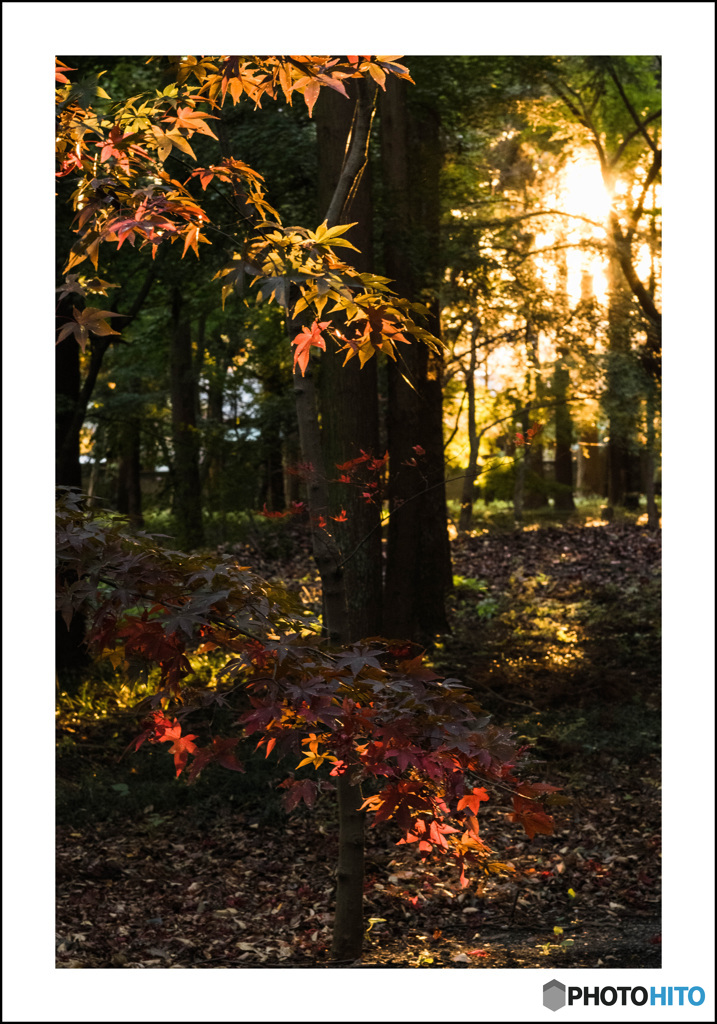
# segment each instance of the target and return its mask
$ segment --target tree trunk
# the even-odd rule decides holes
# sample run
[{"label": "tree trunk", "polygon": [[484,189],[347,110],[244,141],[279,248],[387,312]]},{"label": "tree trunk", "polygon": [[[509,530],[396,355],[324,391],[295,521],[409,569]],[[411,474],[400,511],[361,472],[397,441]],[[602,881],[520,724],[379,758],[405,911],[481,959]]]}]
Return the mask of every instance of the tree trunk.
[{"label": "tree trunk", "polygon": [[462,534],[470,529],[472,522],[473,505],[475,494],[475,481],[477,477],[479,448],[476,420],[475,377],[477,369],[477,340],[480,327],[478,323],[474,321],[471,332],[469,369],[466,378],[466,387],[468,402],[468,420],[469,454],[468,464],[463,483],[459,524],[459,530]]},{"label": "tree trunk", "polygon": [[646,409],[646,448],[645,471],[645,487],[648,521],[648,528],[655,531],[659,529],[660,519],[655,499],[655,443],[656,385],[651,382],[649,386]]},{"label": "tree trunk", "polygon": [[566,355],[565,350],[559,348],[553,372],[553,396],[555,403],[555,436],[556,440],[555,459],[555,509],[562,511],[573,511],[575,507],[573,492],[574,483],[573,478],[572,453],[573,426],[568,399],[570,380],[570,374],[564,362]]},{"label": "tree trunk", "polygon": [[141,438],[139,422],[136,417],[132,417],[125,423],[120,425],[117,497],[117,510],[127,516],[134,526],[139,527],[143,526],[141,482]]},{"label": "tree trunk", "polygon": [[198,433],[196,419],[196,380],[193,368],[191,334],[189,322],[183,314],[181,293],[177,287],[173,292],[170,367],[172,420],[174,487],[174,512],[179,548],[188,551],[204,545],[204,532],[202,520]]},{"label": "tree trunk", "polygon": [[[337,482],[338,466],[358,457],[363,451],[380,458],[379,442],[378,358],[371,359],[362,369],[356,357],[343,366],[345,354],[329,347],[321,359],[320,384],[322,439],[326,470],[329,476],[329,504],[332,515],[346,509],[347,521],[331,526],[342,552],[348,611],[349,639],[353,640],[379,634],[382,630],[382,580],[381,495],[369,502],[363,497],[358,478],[351,484]],[[322,90],[316,106],[317,135],[319,154],[319,207],[329,210],[340,178],[357,101],[361,110],[371,110],[375,90],[367,81],[346,82],[352,104],[333,90]],[[370,170],[368,164],[342,215],[342,222],[358,222],[345,236],[361,251],[344,250],[343,258],[361,272],[373,271],[373,212],[370,183]]]},{"label": "tree trunk", "polygon": [[[80,444],[80,431],[76,428],[76,412],[80,398],[81,378],[79,345],[73,336],[69,336],[55,346],[56,424],[56,484],[81,489]],[[72,315],[73,306],[68,296],[61,303],[58,311],[57,326],[62,327]]]},{"label": "tree trunk", "polygon": [[[118,463],[117,510],[128,517],[134,526],[139,527],[143,526],[141,480],[141,431],[138,399],[135,403],[135,408],[130,412],[126,421],[119,424],[118,437]],[[132,378],[129,385],[134,395],[138,395],[141,385],[139,378]]]},{"label": "tree trunk", "polygon": [[[516,528],[522,527],[523,517],[527,455],[525,443],[515,446],[513,506],[514,510],[514,521]],[[522,433],[525,440],[530,422],[530,405],[526,406],[516,412],[514,423],[514,434]]]},{"label": "tree trunk", "polygon": [[[397,362],[388,361],[388,439],[390,458],[388,551],[384,597],[384,629],[387,634],[428,643],[448,628],[444,602],[453,580],[447,529],[443,446],[442,363],[438,355],[419,342],[399,349]],[[435,335],[440,336],[437,295],[439,272],[439,176],[441,161],[438,118],[434,109],[425,108],[409,117],[404,81],[391,78],[382,97],[382,160],[385,189],[384,254],[386,272],[400,294],[414,301],[420,297],[432,310],[426,327]]]},{"label": "tree trunk", "polygon": [[608,266],[609,295],[608,318],[609,349],[608,356],[607,389],[605,404],[609,417],[608,464],[608,500],[610,506],[634,506],[634,453],[637,418],[636,414],[640,389],[637,377],[637,367],[631,351],[630,300],[617,262],[613,257]]},{"label": "tree trunk", "polygon": [[[532,424],[527,419],[524,425],[525,447],[524,456],[526,476],[523,507],[534,510],[548,507],[548,503],[545,484],[545,473],[543,457],[543,443],[541,433],[530,439],[527,434]],[[538,332],[530,316],[526,323],[526,344],[529,364],[535,384],[535,403],[540,410],[544,397],[544,389],[542,375],[540,371],[540,361],[538,343]]]},{"label": "tree trunk", "polygon": [[[344,644],[352,638],[342,554],[333,532],[334,522],[330,517],[329,482],[319,423],[317,398],[311,359],[304,376],[296,366],[294,373],[294,390],[303,463],[311,466],[307,483],[307,495],[312,524],[312,542],[314,557],[322,582],[325,630],[333,643]],[[361,955],[363,941],[363,837],[365,812],[358,811],[362,801],[360,788],[352,785],[347,777],[337,779],[339,806],[339,860],[332,953],[335,960],[354,959]],[[372,89],[359,92],[350,140],[340,174],[334,189],[325,219],[330,226],[344,222],[344,208],[365,164],[373,109]],[[301,326],[295,322],[290,325],[290,336],[294,336]]]},{"label": "tree trunk", "polygon": [[[85,418],[89,402],[106,352],[113,340],[113,336],[103,337],[92,336],[90,347],[90,361],[85,379],[81,382],[79,346],[73,337],[65,338],[56,348],[56,386],[57,398],[56,421],[56,484],[81,488],[80,447],[80,434]],[[148,295],[156,275],[156,267],[150,267],[133,305],[123,321],[115,322],[115,329],[120,330],[128,325],[138,314]],[[82,303],[75,303],[70,295],[62,301],[58,310],[57,323],[58,329],[71,319],[74,306]],[[116,312],[116,303],[111,310]]]}]

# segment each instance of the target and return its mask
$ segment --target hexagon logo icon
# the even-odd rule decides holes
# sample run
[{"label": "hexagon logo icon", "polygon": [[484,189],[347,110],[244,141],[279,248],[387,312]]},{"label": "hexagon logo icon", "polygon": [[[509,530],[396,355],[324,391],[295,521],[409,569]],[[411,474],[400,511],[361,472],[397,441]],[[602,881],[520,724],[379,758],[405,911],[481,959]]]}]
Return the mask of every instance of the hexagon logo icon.
[{"label": "hexagon logo icon", "polygon": [[565,985],[554,979],[543,986],[543,1005],[552,1011],[556,1011],[565,1005]]}]

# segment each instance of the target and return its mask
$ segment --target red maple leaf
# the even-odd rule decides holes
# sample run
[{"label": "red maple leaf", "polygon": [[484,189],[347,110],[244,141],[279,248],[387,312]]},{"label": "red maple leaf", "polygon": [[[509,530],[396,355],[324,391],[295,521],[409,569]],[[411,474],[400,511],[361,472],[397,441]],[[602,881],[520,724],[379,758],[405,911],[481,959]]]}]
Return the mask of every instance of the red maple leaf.
[{"label": "red maple leaf", "polygon": [[471,795],[464,796],[458,801],[457,809],[461,810],[467,807],[476,815],[479,810],[480,801],[486,801],[490,798],[484,787],[474,787]]},{"label": "red maple leaf", "polygon": [[174,741],[170,751],[174,757],[176,772],[178,778],[188,761],[189,754],[193,754],[197,749],[196,744],[192,741],[197,738],[195,734],[187,734],[182,736],[180,723],[175,719],[171,728],[167,729],[161,739],[162,742],[167,741]]},{"label": "red maple leaf", "polygon": [[553,818],[545,813],[540,806],[533,801],[527,800],[520,796],[515,796],[513,800],[514,812],[508,815],[508,819],[514,823],[522,825],[531,840],[536,834],[552,835],[554,829],[554,823]]}]

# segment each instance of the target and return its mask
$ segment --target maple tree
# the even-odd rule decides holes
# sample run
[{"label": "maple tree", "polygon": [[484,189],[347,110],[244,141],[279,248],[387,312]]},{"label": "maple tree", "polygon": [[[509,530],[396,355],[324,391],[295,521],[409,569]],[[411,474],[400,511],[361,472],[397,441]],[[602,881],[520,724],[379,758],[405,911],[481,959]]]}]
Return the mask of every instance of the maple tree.
[{"label": "maple tree", "polygon": [[[89,260],[97,273],[103,244],[147,249],[154,260],[160,247],[180,243],[182,259],[209,243],[212,232],[231,238],[213,224],[195,187],[204,191],[216,180],[231,191],[230,204],[244,237],[232,238],[232,259],[216,273],[223,303],[250,280],[262,298],[283,308],[294,350],[294,386],[315,558],[323,582],[325,647],[300,624],[287,633],[261,584],[229,566],[214,568],[165,552],[152,574],[150,550],[117,553],[117,565],[101,542],[78,560],[66,550],[59,604],[68,624],[78,612],[88,616],[90,642],[129,670],[136,659],[159,663],[163,688],[154,700],[141,742],[170,742],[178,775],[192,757],[190,779],[214,759],[234,768],[227,745],[197,748],[194,734],[182,733],[183,719],[195,709],[180,685],[191,668],[187,657],[199,631],[202,649],[233,654],[220,675],[236,685],[240,677],[252,706],[238,720],[247,734],[261,729],[262,743],[282,754],[308,741],[307,759],[317,767],[331,757],[338,795],[341,834],[334,954],[355,953],[360,945],[363,811],[371,808],[400,821],[424,853],[436,846],[453,852],[462,863],[484,848],[470,819],[462,832],[452,824],[450,802],[464,796],[464,773],[475,771],[501,785],[516,786],[516,801],[532,801],[539,791],[521,786],[511,773],[517,756],[503,734],[480,719],[470,699],[454,681],[439,679],[416,658],[397,657],[390,644],[352,648],[342,555],[328,521],[345,522],[345,510],[331,516],[311,363],[312,349],[324,350],[329,337],[348,362],[357,356],[361,367],[379,352],[395,362],[398,346],[420,343],[428,350],[439,349],[439,341],[418,322],[428,309],[394,294],[387,278],[360,271],[337,256],[336,249],[354,246],[342,236],[352,225],[341,223],[344,208],[364,165],[372,114],[370,91],[359,101],[344,164],[325,218],[316,231],[284,224],[265,196],[263,176],[232,156],[204,167],[193,166],[184,181],[170,175],[165,164],[176,151],[198,162],[191,141],[196,135],[216,138],[211,124],[225,101],[303,98],[310,114],[322,87],[346,94],[345,79],[364,78],[384,90],[388,76],[411,82],[408,70],[394,57],[170,57],[166,88],[114,103],[97,81],[73,84],[59,65],[56,142],[60,177],[80,175],[72,196],[77,236],[64,269],[66,276]],[[61,328],[59,340],[114,333],[101,309],[89,308]],[[387,789],[364,803],[358,784],[363,777],[396,779],[408,771],[414,780],[407,789]],[[532,833],[552,828],[549,817],[516,802],[515,815]],[[77,273],[67,278],[67,293],[86,296],[89,285]],[[72,530],[84,514],[74,505],[64,535],[73,552]],[[317,789],[304,780],[296,798],[312,802]],[[124,601],[146,602],[141,615],[128,614]],[[412,810],[431,812],[421,825],[413,824]],[[164,715],[167,702],[181,705],[172,719]],[[102,591],[112,577],[120,581],[108,598]],[[90,518],[89,534],[97,541],[102,532]],[[218,689],[206,701],[225,700]]]},{"label": "maple tree", "polygon": [[[373,813],[375,822],[393,820],[402,834],[399,843],[417,844],[420,855],[439,853],[456,858],[462,885],[467,885],[470,865],[488,871],[496,862],[480,835],[477,813],[489,796],[486,785],[512,793],[512,821],[523,826],[529,837],[553,832],[553,821],[539,801],[557,790],[551,785],[522,781],[516,773],[526,751],[515,747],[509,734],[489,720],[466,687],[433,671],[415,645],[386,642],[331,645],[321,638],[314,624],[290,605],[285,594],[231,560],[216,562],[163,549],[147,534],[128,531],[124,518],[88,509],[79,493],[66,489],[59,495],[57,513],[58,609],[67,625],[79,613],[87,620],[87,642],[96,657],[104,656],[131,680],[158,665],[161,688],[136,706],[143,728],[127,750],[139,750],[144,743],[169,744],[176,774],[193,782],[210,763],[241,772],[236,750],[241,737],[259,736],[257,747],[278,757],[297,758],[293,770],[331,765],[328,778],[296,778],[293,772],[282,784],[288,811],[303,801],[310,808],[322,791],[347,782],[360,799],[360,811]],[[216,666],[209,684],[197,685],[190,658],[212,651]],[[214,736],[207,716],[220,708],[231,712],[235,735]],[[335,937],[335,955],[355,942],[355,929]],[[362,782],[377,791],[364,798],[360,789]]]}]

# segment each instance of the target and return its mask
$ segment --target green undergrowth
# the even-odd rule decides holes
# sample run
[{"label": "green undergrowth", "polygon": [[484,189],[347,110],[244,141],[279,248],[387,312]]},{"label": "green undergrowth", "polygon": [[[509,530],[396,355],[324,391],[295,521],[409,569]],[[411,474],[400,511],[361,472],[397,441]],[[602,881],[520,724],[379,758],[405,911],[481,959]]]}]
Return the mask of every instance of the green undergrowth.
[{"label": "green undergrowth", "polygon": [[[58,696],[56,742],[56,816],[58,824],[79,824],[128,816],[148,823],[190,807],[200,820],[216,816],[217,808],[237,807],[259,822],[278,820],[282,813],[278,784],[288,775],[291,766],[266,757],[256,749],[256,738],[241,742],[236,752],[246,771],[237,772],[210,765],[191,786],[184,777],[178,779],[166,744],[154,745],[146,743],[137,751],[128,749],[142,728],[131,707],[158,687],[153,677],[131,688],[105,663],[91,665],[74,695],[62,691]],[[215,735],[231,734],[231,720],[219,721],[216,714],[211,724]],[[192,677],[198,684],[206,681],[208,666],[199,665]],[[196,726],[201,743],[209,723]]]},{"label": "green undergrowth", "polygon": [[86,739],[60,739],[57,748],[56,789],[56,824],[78,825],[120,817],[129,817],[150,825],[158,823],[159,819],[190,808],[198,820],[212,820],[222,808],[235,807],[260,823],[275,823],[284,818],[277,786],[288,774],[287,768],[263,757],[250,742],[237,747],[237,755],[247,769],[242,774],[210,765],[191,787],[183,778],[175,779],[173,762],[164,746],[150,747],[147,743],[140,751],[122,756],[124,745],[109,737],[97,751],[100,731],[89,728],[85,732]]},{"label": "green undergrowth", "polygon": [[[582,526],[588,523],[602,520],[607,503],[607,499],[597,496],[575,497],[575,509],[567,511],[558,510],[551,498],[549,505],[536,509],[524,508],[521,520],[522,527],[558,525]],[[512,500],[494,500],[490,502],[479,499],[474,502],[471,530],[506,531],[515,529],[514,507]],[[641,496],[639,509],[633,510],[616,507],[612,510],[613,522],[634,524],[646,514],[645,496]],[[455,525],[460,517],[460,501],[453,499],[447,502],[448,513]],[[658,511],[661,506],[661,499],[657,498]]]},{"label": "green undergrowth", "polygon": [[[275,560],[288,559],[294,553],[298,538],[306,531],[300,520],[293,517],[287,519],[269,518],[260,513],[249,510],[239,510],[228,512],[203,511],[203,521],[206,551],[213,551],[220,547],[247,547],[263,558]],[[170,510],[156,509],[144,512],[144,530],[149,533],[162,535],[165,544],[171,546],[176,530],[173,516]]]}]

